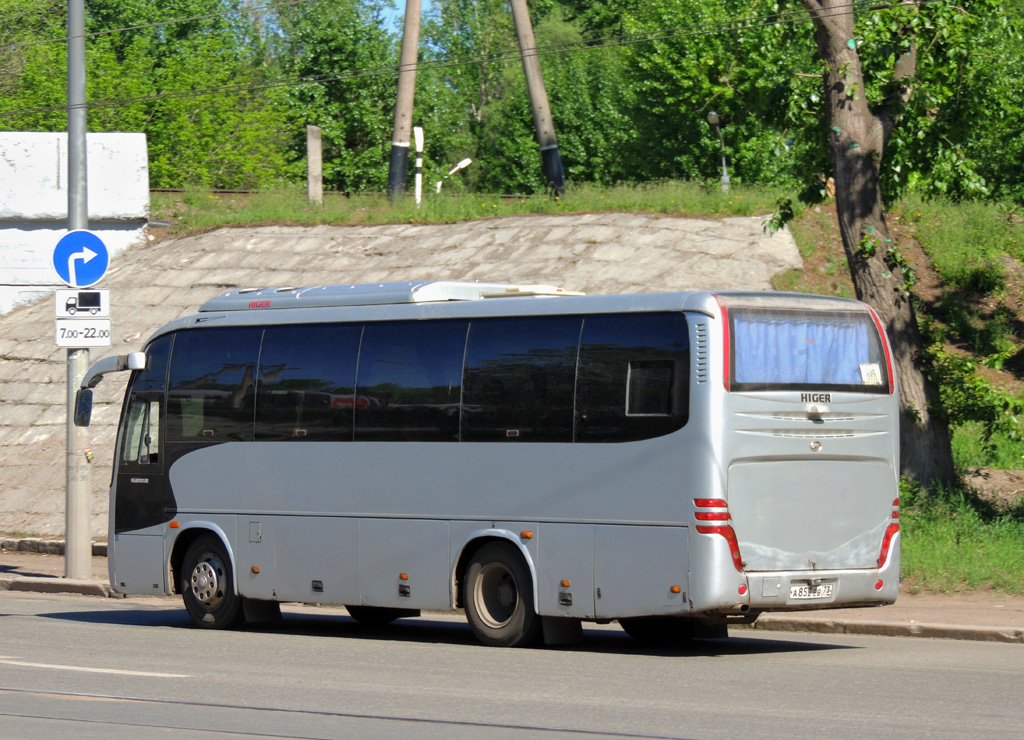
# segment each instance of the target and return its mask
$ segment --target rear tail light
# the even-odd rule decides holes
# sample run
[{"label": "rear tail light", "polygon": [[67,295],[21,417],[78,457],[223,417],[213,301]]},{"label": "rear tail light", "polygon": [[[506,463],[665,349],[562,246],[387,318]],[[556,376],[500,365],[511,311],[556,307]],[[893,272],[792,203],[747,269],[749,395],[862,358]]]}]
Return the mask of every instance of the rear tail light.
[{"label": "rear tail light", "polygon": [[[737,538],[734,530],[730,524],[697,524],[695,528],[699,534],[715,534],[724,537],[728,544],[733,563],[737,571],[743,572],[743,565]],[[694,499],[694,504],[699,510],[695,512],[695,519],[699,522],[724,522],[731,521],[731,516],[727,509],[727,502],[722,499]],[[710,509],[708,512],[699,509]]]},{"label": "rear tail light", "polygon": [[718,302],[721,312],[723,324],[723,383],[726,391],[730,391],[731,355],[731,347],[730,326],[728,310],[722,300],[718,295],[714,295],[715,300]]},{"label": "rear tail light", "polygon": [[899,532],[899,508],[900,500],[898,498],[893,501],[892,506],[891,520],[884,534],[880,553],[878,561],[878,567],[881,568],[888,558],[893,537]]}]

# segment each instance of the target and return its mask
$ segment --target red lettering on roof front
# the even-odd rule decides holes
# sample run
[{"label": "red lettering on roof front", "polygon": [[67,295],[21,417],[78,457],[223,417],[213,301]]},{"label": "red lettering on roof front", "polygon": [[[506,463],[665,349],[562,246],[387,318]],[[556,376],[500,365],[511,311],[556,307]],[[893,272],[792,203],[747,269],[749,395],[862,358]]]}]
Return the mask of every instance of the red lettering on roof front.
[{"label": "red lettering on roof front", "polygon": [[262,301],[251,301],[249,304],[249,308],[269,308],[271,304],[271,300],[264,300]]}]

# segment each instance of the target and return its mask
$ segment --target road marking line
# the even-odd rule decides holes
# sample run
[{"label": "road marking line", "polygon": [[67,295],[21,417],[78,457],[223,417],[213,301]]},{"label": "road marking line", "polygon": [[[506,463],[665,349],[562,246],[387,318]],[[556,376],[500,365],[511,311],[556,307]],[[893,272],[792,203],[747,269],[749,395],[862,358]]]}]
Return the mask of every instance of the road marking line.
[{"label": "road marking line", "polygon": [[0,664],[5,664],[24,667],[46,668],[50,669],[80,672],[161,678],[190,678],[189,674],[178,674],[111,669],[64,665],[38,663],[6,659],[0,658]]}]

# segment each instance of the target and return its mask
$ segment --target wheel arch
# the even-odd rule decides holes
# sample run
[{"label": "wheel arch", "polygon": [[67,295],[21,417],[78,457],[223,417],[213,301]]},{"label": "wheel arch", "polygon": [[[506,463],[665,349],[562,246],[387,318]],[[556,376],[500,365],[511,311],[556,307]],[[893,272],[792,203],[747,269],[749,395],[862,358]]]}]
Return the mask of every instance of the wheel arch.
[{"label": "wheel arch", "polygon": [[474,532],[463,545],[455,562],[452,574],[452,592],[454,596],[454,607],[459,608],[464,606],[462,590],[465,582],[465,576],[470,562],[476,552],[486,545],[495,542],[507,543],[520,554],[530,574],[534,608],[538,602],[538,578],[534,559],[517,534],[505,529],[492,528]]},{"label": "wheel arch", "polygon": [[182,526],[172,545],[169,558],[170,578],[173,593],[179,593],[179,587],[181,570],[185,554],[192,543],[204,535],[211,535],[220,540],[230,560],[233,590],[237,595],[237,560],[228,537],[220,526],[210,522],[194,522]]}]

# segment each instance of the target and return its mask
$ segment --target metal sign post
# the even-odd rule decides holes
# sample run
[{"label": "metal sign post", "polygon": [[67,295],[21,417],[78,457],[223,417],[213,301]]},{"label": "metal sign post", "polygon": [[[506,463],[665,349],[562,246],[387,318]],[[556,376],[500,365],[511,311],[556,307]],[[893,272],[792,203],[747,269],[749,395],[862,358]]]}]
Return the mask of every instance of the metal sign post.
[{"label": "metal sign post", "polygon": [[[85,579],[91,575],[91,541],[89,529],[89,502],[91,491],[89,462],[85,457],[90,444],[87,430],[73,424],[74,401],[77,389],[89,366],[89,349],[72,348],[67,350],[67,388],[65,578]],[[84,0],[68,0],[67,100],[68,120],[68,229],[73,233],[88,226],[86,151],[86,88]],[[70,253],[65,264],[76,279],[80,261],[84,265],[96,258],[84,253],[72,259]]]}]

